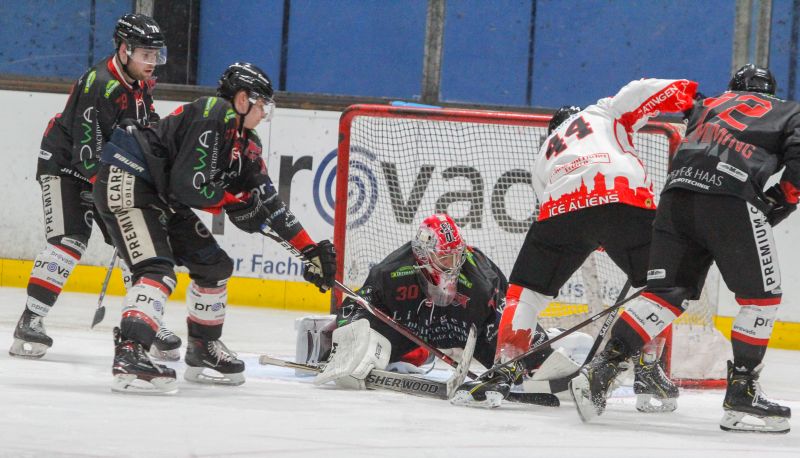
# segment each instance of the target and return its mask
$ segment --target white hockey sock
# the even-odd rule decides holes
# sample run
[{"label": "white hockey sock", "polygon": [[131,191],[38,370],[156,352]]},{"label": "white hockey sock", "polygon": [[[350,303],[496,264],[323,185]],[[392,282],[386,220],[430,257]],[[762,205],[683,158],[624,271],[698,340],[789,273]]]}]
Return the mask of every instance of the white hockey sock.
[{"label": "white hockey sock", "polygon": [[187,306],[190,320],[201,325],[210,326],[219,326],[224,323],[227,301],[227,289],[226,285],[215,287],[200,287],[192,280],[187,291]]},{"label": "white hockey sock", "polygon": [[621,315],[619,319],[624,321],[641,337],[644,342],[649,342],[657,336],[682,313],[681,309],[670,304],[661,298],[651,293],[646,292],[641,294],[638,298],[634,299]]},{"label": "white hockey sock", "polygon": [[129,267],[125,261],[122,257],[118,257],[118,265],[122,273],[122,277],[126,291],[130,290],[132,287],[132,272]]},{"label": "white hockey sock", "polygon": [[[66,249],[54,244],[48,243],[43,251],[37,255],[28,283],[28,297],[25,306],[31,311],[42,316],[46,316],[55,302],[63,287],[84,252],[77,247]],[[34,285],[45,289],[47,291],[42,293],[32,287]]]},{"label": "white hockey sock", "polygon": [[550,300],[543,294],[511,283],[506,296],[506,305],[500,323],[496,356],[495,360],[506,361],[523,353],[529,349],[536,330],[539,312],[545,308]]},{"label": "white hockey sock", "polygon": [[124,321],[127,318],[134,318],[142,320],[156,332],[162,325],[162,319],[164,312],[164,308],[171,290],[164,285],[147,277],[143,277],[133,286],[128,290],[125,298],[122,317]]},{"label": "white hockey sock", "polygon": [[774,322],[778,311],[779,305],[742,305],[734,321],[731,333],[731,338],[751,345],[764,346],[768,344],[774,326]]}]

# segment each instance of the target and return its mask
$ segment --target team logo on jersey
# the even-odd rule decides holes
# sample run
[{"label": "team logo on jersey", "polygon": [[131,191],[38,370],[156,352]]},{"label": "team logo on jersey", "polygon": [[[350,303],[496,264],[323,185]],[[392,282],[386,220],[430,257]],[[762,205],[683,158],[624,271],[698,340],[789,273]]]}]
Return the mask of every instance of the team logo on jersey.
[{"label": "team logo on jersey", "polygon": [[647,275],[647,280],[662,279],[666,278],[666,270],[664,269],[655,269],[651,270],[648,270]]}]

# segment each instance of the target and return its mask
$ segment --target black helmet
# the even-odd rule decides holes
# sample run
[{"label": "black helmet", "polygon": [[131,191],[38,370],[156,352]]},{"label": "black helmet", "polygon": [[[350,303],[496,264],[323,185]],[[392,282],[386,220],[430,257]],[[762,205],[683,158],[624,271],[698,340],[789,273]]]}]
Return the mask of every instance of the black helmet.
[{"label": "black helmet", "polygon": [[231,101],[235,95],[240,90],[247,90],[249,97],[262,98],[268,101],[272,100],[274,92],[270,79],[266,73],[258,67],[250,63],[244,62],[237,62],[230,65],[223,73],[218,82],[217,95]]},{"label": "black helmet", "polygon": [[148,16],[140,14],[127,14],[118,19],[114,33],[115,46],[118,48],[123,41],[127,43],[128,47],[133,48],[137,47],[159,49],[165,46],[165,39],[160,27],[155,20]]},{"label": "black helmet", "polygon": [[764,67],[759,67],[751,63],[749,63],[740,68],[733,76],[730,81],[728,87],[729,90],[755,92],[774,95],[776,91],[777,85],[775,78],[769,69]]},{"label": "black helmet", "polygon": [[567,119],[574,114],[578,113],[583,110],[577,106],[561,106],[553,115],[548,125],[548,136],[563,123]]}]

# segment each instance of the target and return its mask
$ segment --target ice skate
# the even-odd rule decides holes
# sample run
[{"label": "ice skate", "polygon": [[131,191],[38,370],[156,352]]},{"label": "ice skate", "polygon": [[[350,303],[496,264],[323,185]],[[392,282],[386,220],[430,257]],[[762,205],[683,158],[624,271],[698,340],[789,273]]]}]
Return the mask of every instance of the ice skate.
[{"label": "ice skate", "polygon": [[240,385],[245,382],[244,373],[245,366],[243,361],[237,359],[236,354],[232,352],[219,340],[207,340],[189,336],[185,358],[187,367],[183,377],[188,381],[192,382],[231,385]]},{"label": "ice skate", "polygon": [[166,361],[178,361],[180,358],[180,347],[183,343],[179,337],[166,327],[163,326],[159,328],[149,354],[157,360]]},{"label": "ice skate", "polygon": [[517,364],[504,367],[498,370],[488,378],[469,381],[462,384],[456,389],[454,394],[450,401],[454,405],[458,405],[470,407],[493,408],[499,407],[504,399],[507,398],[513,385],[518,383],[521,379],[524,369]]},{"label": "ice skate", "polygon": [[641,412],[649,413],[670,412],[676,410],[679,393],[678,387],[667,377],[655,356],[643,353],[634,356],[634,392],[637,396],[636,409]]},{"label": "ice skate", "polygon": [[41,358],[45,355],[48,348],[52,346],[53,341],[46,333],[43,321],[43,317],[31,311],[26,307],[15,328],[14,335],[14,341],[9,351],[9,355],[16,357],[35,359]]},{"label": "ice skate", "polygon": [[603,413],[606,406],[606,400],[609,395],[612,383],[618,375],[628,367],[625,358],[614,341],[611,341],[605,350],[580,370],[579,374],[570,381],[569,390],[575,403],[576,408],[581,419],[586,422]]},{"label": "ice skate", "polygon": [[114,392],[145,394],[164,394],[177,391],[177,385],[176,374],[174,370],[165,366],[153,363],[142,345],[132,340],[125,340],[121,334],[119,328],[114,328],[115,354],[112,370],[114,378],[111,388]]},{"label": "ice skate", "polygon": [[725,431],[735,431],[784,434],[790,432],[790,425],[791,409],[769,400],[761,389],[758,379],[764,364],[761,364],[751,371],[744,368],[736,368],[731,361],[728,361],[728,384],[723,406],[725,412],[720,422],[720,428]]}]

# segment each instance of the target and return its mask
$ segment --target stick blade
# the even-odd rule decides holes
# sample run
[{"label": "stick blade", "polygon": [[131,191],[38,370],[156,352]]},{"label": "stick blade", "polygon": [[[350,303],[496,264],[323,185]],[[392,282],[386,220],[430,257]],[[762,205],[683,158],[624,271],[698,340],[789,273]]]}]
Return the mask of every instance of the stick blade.
[{"label": "stick blade", "polygon": [[93,321],[91,326],[90,329],[92,329],[98,324],[103,321],[105,314],[105,308],[106,307],[102,306],[98,308],[97,308],[93,318]]}]

